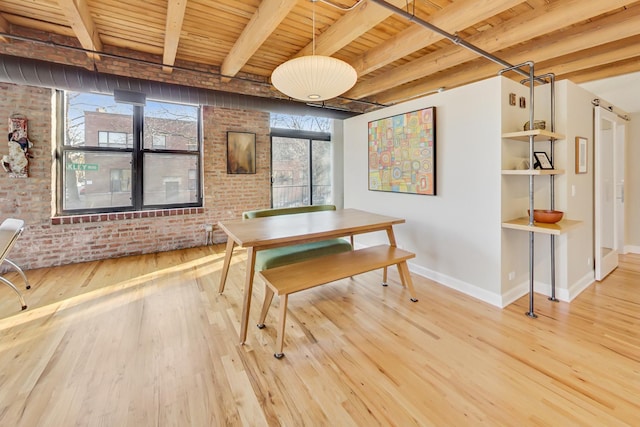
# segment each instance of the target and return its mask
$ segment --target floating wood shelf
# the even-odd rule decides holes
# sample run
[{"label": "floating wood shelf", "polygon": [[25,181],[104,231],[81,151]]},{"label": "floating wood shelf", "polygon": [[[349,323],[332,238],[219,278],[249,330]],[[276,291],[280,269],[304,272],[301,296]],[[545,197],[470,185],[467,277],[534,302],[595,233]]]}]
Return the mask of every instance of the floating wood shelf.
[{"label": "floating wood shelf", "polygon": [[512,139],[527,142],[529,142],[529,136],[533,135],[536,140],[550,139],[557,140],[561,139],[565,139],[564,135],[546,130],[538,129],[533,129],[535,130],[512,132],[503,134],[502,138]]},{"label": "floating wood shelf", "polygon": [[529,225],[529,217],[522,217],[501,223],[503,228],[513,229],[522,231],[526,231],[544,234],[557,235],[563,234],[582,224],[582,221],[564,219],[554,224],[535,222],[533,226]]}]

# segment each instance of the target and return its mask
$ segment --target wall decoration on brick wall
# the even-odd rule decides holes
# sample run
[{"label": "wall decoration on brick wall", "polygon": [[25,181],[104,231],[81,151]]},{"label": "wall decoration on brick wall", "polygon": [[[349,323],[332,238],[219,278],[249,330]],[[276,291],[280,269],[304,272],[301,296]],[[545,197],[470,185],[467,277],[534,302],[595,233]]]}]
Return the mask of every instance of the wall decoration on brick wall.
[{"label": "wall decoration on brick wall", "polygon": [[253,133],[228,131],[227,134],[227,174],[256,174],[256,135]]},{"label": "wall decoration on brick wall", "polygon": [[368,122],[369,186],[368,190],[430,195],[436,195],[436,107],[427,108],[374,121]]},{"label": "wall decoration on brick wall", "polygon": [[9,154],[2,156],[2,167],[11,177],[18,178],[24,178],[28,177],[28,168],[30,155],[29,150],[32,146],[31,142],[28,138],[27,119],[22,116],[15,115],[9,118],[8,135],[8,140]]}]

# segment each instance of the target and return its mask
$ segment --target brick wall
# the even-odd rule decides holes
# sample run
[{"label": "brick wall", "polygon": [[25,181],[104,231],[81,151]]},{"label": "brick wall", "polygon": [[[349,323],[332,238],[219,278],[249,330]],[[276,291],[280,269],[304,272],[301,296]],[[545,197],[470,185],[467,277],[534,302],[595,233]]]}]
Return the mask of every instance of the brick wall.
[{"label": "brick wall", "polygon": [[[220,220],[240,217],[243,210],[270,207],[270,165],[269,114],[263,112],[206,107],[203,111],[204,149],[204,209],[173,210],[115,215],[94,215],[51,222],[55,209],[55,187],[53,149],[56,141],[52,90],[48,89],[0,83],[0,129],[8,130],[8,118],[16,113],[27,117],[29,137],[33,144],[28,179],[11,178],[0,168],[0,220],[11,217],[23,219],[26,223],[25,231],[9,256],[25,269],[29,269],[144,253],[149,253],[196,246],[205,244],[204,224],[215,224]],[[256,134],[256,174],[227,175],[226,170],[226,131],[252,132]],[[224,242],[226,235],[214,227],[214,242]],[[0,155],[8,154],[8,144],[0,142]]]},{"label": "brick wall", "polygon": [[[272,97],[279,93],[270,85],[268,77],[245,73],[240,73],[228,82],[221,82],[218,67],[177,60],[175,69],[170,73],[164,72],[161,66],[148,64],[160,64],[163,56],[104,45],[104,52],[109,55],[102,55],[99,61],[94,61],[82,51],[62,48],[62,46],[80,47],[78,39],[61,35],[50,34],[14,25],[11,25],[11,33],[26,40],[12,39],[10,43],[0,43],[0,53],[15,56],[22,56],[94,70],[104,73],[215,90],[251,95]],[[46,43],[37,43],[37,39]]]}]

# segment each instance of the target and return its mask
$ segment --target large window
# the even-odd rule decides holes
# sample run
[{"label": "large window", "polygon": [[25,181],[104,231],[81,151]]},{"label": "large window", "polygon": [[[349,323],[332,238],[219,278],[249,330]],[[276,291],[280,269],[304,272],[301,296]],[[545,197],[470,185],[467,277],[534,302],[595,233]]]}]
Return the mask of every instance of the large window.
[{"label": "large window", "polygon": [[312,205],[333,203],[332,180],[332,165],[333,149],[329,134],[325,134],[296,131],[284,132],[286,131],[272,129],[271,141],[272,190],[272,205],[277,208],[286,207]]},{"label": "large window", "polygon": [[113,96],[73,92],[59,93],[60,116],[62,121],[58,161],[61,190],[58,199],[58,213],[69,214],[201,206],[201,145],[200,141],[201,115],[199,107],[195,106],[153,101],[147,101],[145,107],[114,103]]},{"label": "large window", "polygon": [[271,133],[272,203],[272,207],[283,207],[324,204],[333,204],[333,146],[330,132],[332,125],[332,120],[328,118],[309,116],[301,116],[272,113],[270,117],[271,125]]}]

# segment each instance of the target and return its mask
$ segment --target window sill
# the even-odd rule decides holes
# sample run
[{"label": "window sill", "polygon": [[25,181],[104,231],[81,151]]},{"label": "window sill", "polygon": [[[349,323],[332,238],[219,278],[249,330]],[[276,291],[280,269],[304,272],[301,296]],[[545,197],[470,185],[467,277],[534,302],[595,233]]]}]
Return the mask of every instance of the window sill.
[{"label": "window sill", "polygon": [[164,217],[171,216],[195,214],[200,214],[204,213],[204,207],[197,207],[195,208],[183,208],[160,210],[137,211],[114,213],[88,214],[65,216],[57,216],[51,218],[51,225],[74,224],[93,223],[144,218]]}]

